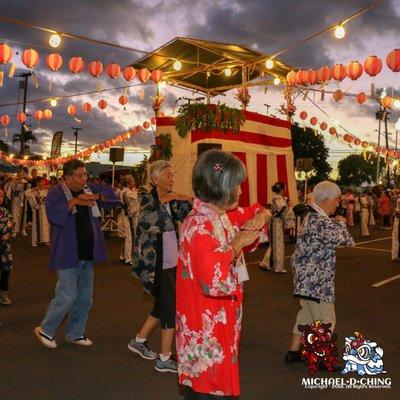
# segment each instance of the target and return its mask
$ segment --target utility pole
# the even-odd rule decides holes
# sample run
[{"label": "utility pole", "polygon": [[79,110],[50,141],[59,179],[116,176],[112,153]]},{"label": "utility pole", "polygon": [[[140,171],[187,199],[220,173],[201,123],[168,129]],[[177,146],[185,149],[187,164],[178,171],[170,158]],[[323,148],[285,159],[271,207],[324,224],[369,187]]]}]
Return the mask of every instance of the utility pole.
[{"label": "utility pole", "polygon": [[[14,76],[24,78],[24,80],[21,80],[20,83],[19,87],[20,89],[24,89],[23,106],[23,113],[26,114],[27,89],[28,87],[28,78],[33,74],[30,72],[25,72],[27,73],[22,73]],[[25,140],[24,142],[25,132],[24,123],[22,123],[21,126],[21,143],[20,152],[21,156],[25,155]]]},{"label": "utility pole", "polygon": [[383,115],[385,126],[385,137],[387,153],[386,159],[387,165],[387,188],[391,187],[390,186],[390,172],[389,153],[389,141],[388,134],[389,136],[387,125],[387,123],[389,111],[385,108],[383,111]]},{"label": "utility pole", "polygon": [[71,127],[72,131],[73,129],[74,131],[73,135],[75,136],[75,153],[74,153],[76,156],[77,152],[78,136],[79,131],[83,130],[83,128],[75,127]]},{"label": "utility pole", "polygon": [[[382,114],[382,110],[381,105],[379,109],[375,114],[377,120],[378,118],[378,147],[380,147],[381,128]],[[379,183],[380,167],[380,153],[377,154],[376,173],[376,185],[380,184]]]}]

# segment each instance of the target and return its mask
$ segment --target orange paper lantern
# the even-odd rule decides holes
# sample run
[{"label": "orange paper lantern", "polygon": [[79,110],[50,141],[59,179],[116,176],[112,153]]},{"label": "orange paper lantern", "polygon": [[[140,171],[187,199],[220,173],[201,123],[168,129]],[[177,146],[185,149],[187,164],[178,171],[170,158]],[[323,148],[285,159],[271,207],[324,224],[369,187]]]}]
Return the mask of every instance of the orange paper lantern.
[{"label": "orange paper lantern", "polygon": [[305,84],[307,80],[307,75],[306,71],[300,70],[296,72],[296,83],[299,84]]},{"label": "orange paper lantern", "polygon": [[36,110],[34,113],[34,117],[36,120],[40,120],[43,119],[43,111],[41,110]]},{"label": "orange paper lantern", "polygon": [[367,95],[363,92],[361,92],[357,94],[356,99],[359,104],[361,104],[365,103],[367,99]]},{"label": "orange paper lantern", "polygon": [[128,81],[130,81],[134,79],[136,75],[136,71],[135,70],[132,66],[127,66],[129,67],[124,68],[122,72],[124,78]]},{"label": "orange paper lantern", "polygon": [[98,60],[93,60],[89,65],[89,73],[94,77],[99,77],[103,72],[103,64]]},{"label": "orange paper lantern", "polygon": [[382,68],[382,62],[379,57],[372,55],[374,56],[369,56],[364,62],[364,69],[367,74],[372,77],[377,75],[381,70]]},{"label": "orange paper lantern", "polygon": [[140,81],[143,81],[141,82],[146,83],[149,79],[151,75],[151,74],[149,70],[145,68],[143,68],[138,71],[137,75]]},{"label": "orange paper lantern", "polygon": [[290,71],[287,75],[286,79],[288,84],[290,85],[294,85],[296,82],[296,72],[294,71]]},{"label": "orange paper lantern", "polygon": [[9,124],[10,120],[10,117],[6,114],[4,114],[0,117],[0,121],[3,126],[7,126]]},{"label": "orange paper lantern", "polygon": [[26,114],[22,112],[21,112],[17,114],[17,118],[20,123],[23,124],[26,120]]},{"label": "orange paper lantern", "polygon": [[382,98],[381,99],[381,105],[385,108],[390,108],[392,104],[393,100],[390,96],[386,96]]},{"label": "orange paper lantern", "polygon": [[329,133],[332,135],[337,135],[337,132],[335,127],[330,127],[329,129]]},{"label": "orange paper lantern", "polygon": [[52,110],[50,109],[46,109],[44,110],[43,111],[43,117],[48,120],[52,118]]},{"label": "orange paper lantern", "polygon": [[365,148],[369,146],[367,145],[369,145],[367,141],[363,141],[361,145],[363,145],[361,146]]},{"label": "orange paper lantern", "polygon": [[72,104],[68,106],[67,109],[68,114],[69,114],[74,117],[77,113],[77,109],[76,105]]},{"label": "orange paper lantern", "polygon": [[119,98],[119,103],[124,106],[125,105],[128,103],[128,97],[124,95],[121,95]]},{"label": "orange paper lantern", "polygon": [[310,120],[310,124],[313,126],[315,126],[318,122],[317,118],[316,117],[312,117]]},{"label": "orange paper lantern", "polygon": [[331,78],[331,72],[329,68],[330,67],[324,66],[317,71],[317,75],[318,81],[322,83],[325,82],[329,81]]},{"label": "orange paper lantern", "polygon": [[341,81],[346,77],[346,68],[343,64],[339,63],[340,64],[337,64],[331,68],[331,74],[334,79],[340,82]]},{"label": "orange paper lantern", "polygon": [[361,76],[363,72],[363,68],[361,64],[357,61],[351,61],[346,68],[346,73],[348,77],[352,80],[356,80]]},{"label": "orange paper lantern", "polygon": [[144,129],[148,129],[150,126],[151,125],[150,122],[146,121],[142,123],[144,124],[142,125]]},{"label": "orange paper lantern", "polygon": [[318,79],[317,72],[315,69],[310,69],[307,73],[306,75],[307,79],[307,83],[312,85],[316,83]]},{"label": "orange paper lantern", "polygon": [[63,60],[60,54],[56,53],[51,53],[53,54],[49,54],[46,58],[46,63],[49,69],[55,72],[59,70],[61,67],[63,63]]},{"label": "orange paper lantern", "polygon": [[306,111],[301,111],[299,115],[302,120],[308,119],[307,118],[308,115]]},{"label": "orange paper lantern", "polygon": [[11,58],[13,53],[11,47],[4,43],[0,43],[0,64],[5,64],[9,62]]},{"label": "orange paper lantern", "polygon": [[327,128],[327,124],[326,122],[322,122],[320,125],[320,129],[323,131],[325,131]]},{"label": "orange paper lantern", "polygon": [[396,49],[387,54],[386,61],[388,67],[394,72],[399,72],[400,70],[400,49]]},{"label": "orange paper lantern", "polygon": [[354,143],[356,146],[360,146],[361,144],[361,140],[358,138],[357,137],[354,141]]},{"label": "orange paper lantern", "polygon": [[152,125],[156,125],[157,121],[156,117],[152,117],[150,120],[150,121]]},{"label": "orange paper lantern", "polygon": [[87,113],[92,111],[92,105],[90,103],[86,102],[82,104],[82,108],[83,112]]},{"label": "orange paper lantern", "polygon": [[161,81],[163,77],[163,71],[162,71],[158,69],[157,70],[153,70],[151,73],[151,78],[153,81],[153,82],[157,83]]},{"label": "orange paper lantern", "polygon": [[333,97],[336,102],[341,101],[344,97],[344,93],[339,89],[338,89],[333,92]]},{"label": "orange paper lantern", "polygon": [[69,68],[71,72],[75,74],[79,74],[84,68],[84,60],[80,57],[76,56],[78,57],[72,57],[69,61]]},{"label": "orange paper lantern", "polygon": [[22,56],[22,61],[27,68],[32,68],[36,66],[39,62],[39,55],[37,51],[33,49],[27,49],[23,51]]},{"label": "orange paper lantern", "polygon": [[349,134],[345,134],[343,137],[343,140],[347,142],[348,143],[352,142],[353,141],[353,137]]},{"label": "orange paper lantern", "polygon": [[98,107],[102,110],[103,110],[107,107],[107,103],[104,99],[100,99],[102,100],[99,100],[98,105]]},{"label": "orange paper lantern", "polygon": [[112,63],[107,66],[107,73],[111,79],[115,79],[118,78],[121,72],[121,70],[120,66],[116,63]]}]

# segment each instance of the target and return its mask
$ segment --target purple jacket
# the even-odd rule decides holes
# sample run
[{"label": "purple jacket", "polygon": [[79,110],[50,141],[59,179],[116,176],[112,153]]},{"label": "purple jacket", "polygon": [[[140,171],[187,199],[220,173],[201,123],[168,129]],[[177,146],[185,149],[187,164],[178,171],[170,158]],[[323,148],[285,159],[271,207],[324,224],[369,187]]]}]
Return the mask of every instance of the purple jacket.
[{"label": "purple jacket", "polygon": [[[78,267],[78,256],[77,243],[75,215],[68,208],[68,203],[61,185],[58,185],[49,191],[46,200],[46,210],[49,222],[51,226],[50,251],[50,261],[49,266],[50,270],[56,270],[74,268]],[[91,211],[89,211],[93,230],[93,241],[94,245],[93,252],[94,262],[99,262],[106,261],[106,249],[103,234],[101,230],[99,218],[94,218]],[[109,193],[105,194],[108,198]]]}]

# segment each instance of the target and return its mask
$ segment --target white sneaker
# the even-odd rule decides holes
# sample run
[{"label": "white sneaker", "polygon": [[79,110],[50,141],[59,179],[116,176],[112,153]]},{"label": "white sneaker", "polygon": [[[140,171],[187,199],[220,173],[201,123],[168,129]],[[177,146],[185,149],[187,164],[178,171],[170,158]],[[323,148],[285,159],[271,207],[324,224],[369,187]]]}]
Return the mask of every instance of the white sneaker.
[{"label": "white sneaker", "polygon": [[52,338],[42,332],[40,326],[39,326],[34,329],[34,333],[36,337],[37,337],[40,343],[44,346],[52,349],[57,348],[57,344],[54,338]]},{"label": "white sneaker", "polygon": [[87,347],[92,345],[93,343],[94,342],[86,337],[87,336],[82,335],[80,338],[74,339],[65,338],[65,341],[71,343],[81,346],[83,346]]}]

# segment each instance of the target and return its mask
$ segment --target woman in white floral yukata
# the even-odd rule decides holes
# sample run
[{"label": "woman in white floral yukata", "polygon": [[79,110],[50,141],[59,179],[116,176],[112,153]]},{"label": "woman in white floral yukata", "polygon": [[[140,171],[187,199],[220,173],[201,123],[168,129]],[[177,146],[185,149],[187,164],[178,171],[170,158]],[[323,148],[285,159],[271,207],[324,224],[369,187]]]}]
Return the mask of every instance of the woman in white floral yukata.
[{"label": "woman in white floral yukata", "polygon": [[248,277],[242,249],[250,245],[258,239],[260,231],[271,218],[269,211],[256,204],[246,208],[238,208],[238,203],[241,192],[240,185],[246,178],[246,171],[241,161],[229,153],[218,150],[209,150],[201,155],[194,166],[192,183],[195,197],[192,211],[183,223],[177,269],[176,340],[178,363],[179,382],[189,387],[185,399],[232,399],[240,394],[238,355],[242,313],[243,283]]}]

